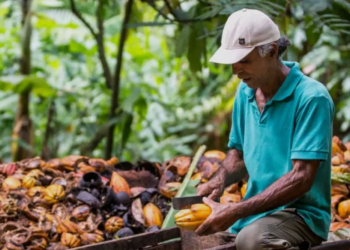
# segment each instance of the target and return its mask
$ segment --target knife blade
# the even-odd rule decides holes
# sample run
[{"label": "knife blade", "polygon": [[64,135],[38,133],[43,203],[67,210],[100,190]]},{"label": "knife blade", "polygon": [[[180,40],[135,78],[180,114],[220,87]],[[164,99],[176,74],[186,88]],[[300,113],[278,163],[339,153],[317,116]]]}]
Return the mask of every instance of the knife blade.
[{"label": "knife blade", "polygon": [[[203,197],[207,197],[205,196],[190,196],[186,197],[176,197],[172,198],[172,204],[174,209],[178,210],[190,208],[192,204],[203,204]],[[220,199],[213,200],[217,202],[220,201],[218,200]]]}]

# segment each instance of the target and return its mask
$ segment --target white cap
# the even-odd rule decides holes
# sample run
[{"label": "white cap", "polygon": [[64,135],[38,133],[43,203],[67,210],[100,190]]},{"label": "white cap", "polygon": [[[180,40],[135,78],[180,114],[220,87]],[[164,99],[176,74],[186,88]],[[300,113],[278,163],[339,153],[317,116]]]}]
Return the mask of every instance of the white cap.
[{"label": "white cap", "polygon": [[225,24],[223,31],[221,42],[221,46],[210,59],[210,62],[225,64],[230,64],[237,63],[246,56],[257,46],[263,45],[278,40],[280,37],[280,33],[277,25],[264,13],[258,10],[250,9],[242,9],[231,14]]}]

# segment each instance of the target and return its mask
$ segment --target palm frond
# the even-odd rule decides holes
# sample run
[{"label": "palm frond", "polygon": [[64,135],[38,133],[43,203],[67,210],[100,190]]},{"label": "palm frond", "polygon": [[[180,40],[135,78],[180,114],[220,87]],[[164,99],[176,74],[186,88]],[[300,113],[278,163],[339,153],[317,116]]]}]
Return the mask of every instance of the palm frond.
[{"label": "palm frond", "polygon": [[315,13],[311,14],[313,17],[313,19],[311,19],[311,23],[314,23],[318,29],[324,29],[322,28],[327,27],[333,32],[346,34],[350,33],[348,29],[345,29],[350,27],[350,21],[343,19],[337,15],[335,14],[322,14]]}]

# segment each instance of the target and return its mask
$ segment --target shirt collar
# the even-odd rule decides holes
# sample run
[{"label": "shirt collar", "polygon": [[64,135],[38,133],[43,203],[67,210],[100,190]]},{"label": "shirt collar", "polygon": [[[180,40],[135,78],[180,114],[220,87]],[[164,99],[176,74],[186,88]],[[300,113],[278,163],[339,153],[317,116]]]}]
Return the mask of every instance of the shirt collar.
[{"label": "shirt collar", "polygon": [[[294,91],[300,80],[303,75],[301,71],[300,72],[299,64],[296,62],[291,62],[283,61],[283,65],[284,64],[290,68],[290,71],[281,86],[271,100],[272,101],[280,101],[285,99],[291,95]],[[244,93],[248,96],[249,101],[253,100],[255,96],[255,93],[256,89],[249,88],[246,84],[245,85],[244,83],[243,88]]]}]

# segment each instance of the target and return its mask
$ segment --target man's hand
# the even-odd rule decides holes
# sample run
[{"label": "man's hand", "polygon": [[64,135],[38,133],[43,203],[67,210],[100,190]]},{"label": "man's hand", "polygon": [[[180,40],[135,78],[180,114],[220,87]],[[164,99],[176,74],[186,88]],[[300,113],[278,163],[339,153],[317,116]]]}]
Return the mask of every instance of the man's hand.
[{"label": "man's hand", "polygon": [[242,180],[246,176],[247,172],[244,164],[243,157],[243,152],[235,149],[231,149],[227,154],[225,160],[222,161],[219,168],[213,176],[207,183],[199,185],[197,189],[197,195],[209,195],[209,199],[215,199],[219,198],[223,194],[225,187],[238,182]]},{"label": "man's hand", "polygon": [[226,230],[228,228],[234,224],[238,219],[240,219],[235,213],[236,204],[235,203],[229,204],[222,204],[214,202],[214,201],[207,198],[203,198],[203,202],[207,205],[210,206],[212,211],[211,214],[204,222],[195,232],[196,234],[201,235],[207,235]]},{"label": "man's hand", "polygon": [[197,187],[197,194],[198,196],[205,195],[209,195],[209,198],[214,200],[215,199],[220,198],[223,193],[225,188],[225,184],[223,180],[220,178],[216,178],[211,180],[206,183],[202,184]]}]

